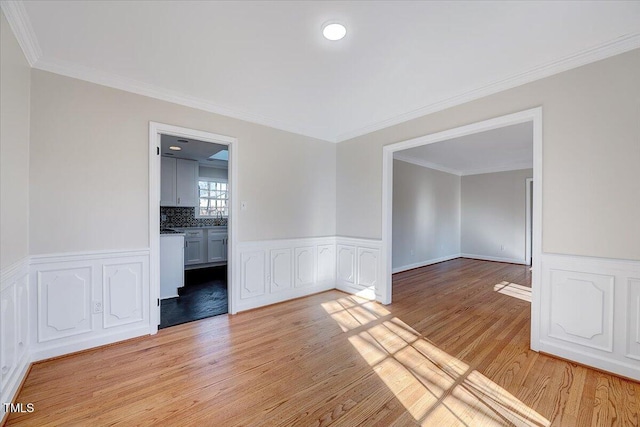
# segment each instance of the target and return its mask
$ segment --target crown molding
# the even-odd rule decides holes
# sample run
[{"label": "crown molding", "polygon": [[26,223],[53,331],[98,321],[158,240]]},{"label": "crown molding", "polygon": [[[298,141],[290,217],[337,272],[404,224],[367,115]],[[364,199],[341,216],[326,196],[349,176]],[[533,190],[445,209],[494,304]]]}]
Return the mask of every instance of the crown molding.
[{"label": "crown molding", "polygon": [[498,167],[491,167],[469,170],[459,170],[450,168],[418,158],[395,153],[394,154],[393,159],[423,167],[458,176],[466,176],[510,171],[532,169],[533,167],[532,163],[528,162],[522,163],[515,163],[511,165]]},{"label": "crown molding", "polygon": [[63,61],[56,61],[43,58],[33,65],[34,68],[125,91],[189,107],[277,129],[333,143],[333,138],[329,135],[323,135],[318,132],[295,125],[236,109],[230,108],[213,103],[204,99],[186,95],[182,93],[103,71]]},{"label": "crown molding", "polygon": [[331,134],[322,129],[302,127],[296,124],[270,118],[237,109],[227,107],[199,98],[124,77],[75,64],[42,58],[42,51],[22,1],[10,0],[1,0],[0,6],[30,65],[35,68],[173,103],[305,136],[329,142],[338,143],[440,111],[578,67],[635,49],[640,48],[640,33],[629,34],[596,46],[514,75],[467,92],[450,97],[425,106],[339,135]]},{"label": "crown molding", "polygon": [[525,163],[515,163],[509,166],[497,167],[482,168],[480,169],[466,170],[461,173],[462,176],[478,175],[483,174],[503,172],[513,171],[520,170],[533,169],[533,165],[532,162],[527,162]]},{"label": "crown molding", "polygon": [[42,51],[39,45],[38,41],[22,1],[6,0],[0,1],[0,7],[6,18],[29,64],[33,67],[42,56]]},{"label": "crown molding", "polygon": [[462,172],[457,170],[445,167],[441,165],[426,161],[422,159],[417,158],[394,153],[393,159],[401,161],[419,166],[458,176],[462,176]]},{"label": "crown molding", "polygon": [[467,92],[450,97],[409,112],[348,132],[339,135],[334,139],[338,143],[392,126],[487,96],[572,69],[635,49],[640,48],[640,33],[633,33],[596,46],[531,69]]}]

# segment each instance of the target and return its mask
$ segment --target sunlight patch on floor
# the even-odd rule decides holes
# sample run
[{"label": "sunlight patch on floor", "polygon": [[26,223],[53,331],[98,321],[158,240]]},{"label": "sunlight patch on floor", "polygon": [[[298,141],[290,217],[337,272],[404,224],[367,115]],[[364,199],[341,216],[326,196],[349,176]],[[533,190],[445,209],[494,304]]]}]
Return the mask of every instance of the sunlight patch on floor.
[{"label": "sunlight patch on floor", "polygon": [[509,425],[526,426],[550,426],[549,421],[498,385],[460,360],[440,349],[401,320],[394,316],[381,305],[355,296],[350,296],[321,304],[348,336],[348,340],[406,409],[413,419],[422,425],[472,425],[501,426]]},{"label": "sunlight patch on floor", "polygon": [[531,288],[516,284],[505,281],[499,283],[494,286],[494,291],[502,294],[520,299],[526,301],[531,302],[532,300]]}]

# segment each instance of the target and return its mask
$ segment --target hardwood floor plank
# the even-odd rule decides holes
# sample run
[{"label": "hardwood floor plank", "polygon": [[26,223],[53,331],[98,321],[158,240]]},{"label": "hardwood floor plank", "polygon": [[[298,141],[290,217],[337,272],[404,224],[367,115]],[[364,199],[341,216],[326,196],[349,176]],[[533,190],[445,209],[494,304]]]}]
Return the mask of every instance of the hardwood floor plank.
[{"label": "hardwood floor plank", "polygon": [[194,425],[254,426],[359,426],[456,425],[483,426],[528,425],[533,426],[638,425],[640,384],[529,350],[530,303],[494,291],[495,284],[506,282],[530,288],[531,273],[525,266],[465,259],[458,259],[394,275],[394,303],[386,307],[336,290],[231,316],[225,315],[169,328],[150,336],[34,364],[16,401],[35,404],[35,413],[10,414],[7,426]]}]

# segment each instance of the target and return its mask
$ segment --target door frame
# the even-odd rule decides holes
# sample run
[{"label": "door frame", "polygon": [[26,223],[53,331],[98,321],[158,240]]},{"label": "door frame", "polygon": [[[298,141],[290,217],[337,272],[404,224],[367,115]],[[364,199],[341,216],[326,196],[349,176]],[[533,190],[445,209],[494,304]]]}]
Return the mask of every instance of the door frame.
[{"label": "door frame", "polygon": [[526,211],[525,216],[525,263],[528,265],[532,265],[532,203],[533,201],[531,197],[533,189],[533,178],[526,178],[526,202],[525,207]]},{"label": "door frame", "polygon": [[150,121],[149,126],[149,210],[150,272],[149,276],[150,296],[149,305],[150,327],[150,334],[157,334],[160,317],[158,305],[160,293],[160,220],[159,216],[160,204],[160,146],[161,135],[169,135],[186,138],[228,146],[229,156],[228,173],[229,199],[228,234],[227,263],[228,313],[233,314],[237,313],[234,289],[236,285],[232,271],[237,238],[238,214],[238,150],[238,138],[183,127]]},{"label": "door frame", "polygon": [[531,323],[531,349],[537,352],[540,346],[540,321],[541,311],[540,288],[542,242],[542,154],[542,106],[522,111],[419,137],[384,146],[382,158],[382,237],[381,241],[382,265],[382,279],[376,293],[379,301],[384,304],[390,304],[392,300],[392,240],[393,156],[394,152],[512,125],[528,122],[533,122],[533,178],[534,186],[539,190],[534,192],[533,213],[533,246]]}]

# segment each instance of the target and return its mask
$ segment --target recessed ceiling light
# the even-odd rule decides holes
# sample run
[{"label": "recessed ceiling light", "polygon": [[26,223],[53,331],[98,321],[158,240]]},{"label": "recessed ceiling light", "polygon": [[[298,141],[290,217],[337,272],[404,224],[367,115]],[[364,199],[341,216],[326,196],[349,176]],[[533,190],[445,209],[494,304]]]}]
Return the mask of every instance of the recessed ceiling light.
[{"label": "recessed ceiling light", "polygon": [[170,146],[169,149],[174,151],[178,151],[182,150],[182,148],[178,146]]},{"label": "recessed ceiling light", "polygon": [[323,36],[327,39],[332,41],[336,41],[341,39],[345,37],[346,33],[346,28],[343,24],[336,22],[328,22],[323,25],[322,30]]}]

